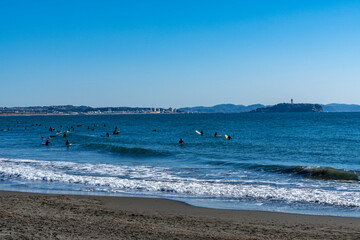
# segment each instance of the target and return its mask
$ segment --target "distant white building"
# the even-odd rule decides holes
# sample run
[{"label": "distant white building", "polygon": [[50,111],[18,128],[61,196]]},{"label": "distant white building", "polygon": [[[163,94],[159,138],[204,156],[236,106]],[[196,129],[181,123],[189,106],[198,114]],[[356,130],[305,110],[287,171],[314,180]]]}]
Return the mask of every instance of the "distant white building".
[{"label": "distant white building", "polygon": [[153,107],[152,113],[160,113],[160,109],[154,108]]}]

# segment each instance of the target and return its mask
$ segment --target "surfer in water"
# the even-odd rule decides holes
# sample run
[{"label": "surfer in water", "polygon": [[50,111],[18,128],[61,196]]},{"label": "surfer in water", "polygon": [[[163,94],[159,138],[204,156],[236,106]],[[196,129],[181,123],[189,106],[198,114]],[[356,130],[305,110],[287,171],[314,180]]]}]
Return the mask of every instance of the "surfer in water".
[{"label": "surfer in water", "polygon": [[107,131],[106,135],[108,138],[110,136],[108,132]]},{"label": "surfer in water", "polygon": [[228,134],[227,140],[231,140],[231,136],[229,135]]},{"label": "surfer in water", "polygon": [[47,140],[46,141],[45,144],[47,146],[50,144],[52,143]]},{"label": "surfer in water", "polygon": [[184,143],[183,139],[181,138],[179,141],[179,145],[183,145]]},{"label": "surfer in water", "polygon": [[67,137],[67,134],[65,133],[64,132],[63,137]]},{"label": "surfer in water", "polygon": [[66,146],[70,146],[69,140],[66,141]]},{"label": "surfer in water", "polygon": [[204,135],[203,129],[202,131],[201,129],[200,135]]},{"label": "surfer in water", "polygon": [[119,134],[119,131],[117,131],[118,127],[116,126],[115,130],[113,131],[113,135],[115,135]]},{"label": "surfer in water", "polygon": [[217,131],[216,133],[215,131],[214,137],[217,137],[218,135]]}]

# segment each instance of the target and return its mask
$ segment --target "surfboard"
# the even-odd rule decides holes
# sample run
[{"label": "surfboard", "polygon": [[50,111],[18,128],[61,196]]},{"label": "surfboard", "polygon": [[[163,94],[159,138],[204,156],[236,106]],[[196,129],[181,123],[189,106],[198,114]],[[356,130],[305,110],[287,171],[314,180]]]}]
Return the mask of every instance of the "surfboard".
[{"label": "surfboard", "polygon": [[219,137],[222,135],[220,134],[218,135],[216,136]]},{"label": "surfboard", "polygon": [[197,130],[194,131],[199,134],[200,136],[201,134],[202,133]]},{"label": "surfboard", "polygon": [[226,139],[228,139],[228,135],[224,135]]}]

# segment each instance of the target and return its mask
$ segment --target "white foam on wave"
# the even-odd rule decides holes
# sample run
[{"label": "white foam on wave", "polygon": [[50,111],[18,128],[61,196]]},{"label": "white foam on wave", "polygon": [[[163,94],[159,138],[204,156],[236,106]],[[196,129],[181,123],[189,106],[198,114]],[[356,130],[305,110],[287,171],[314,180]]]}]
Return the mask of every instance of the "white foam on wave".
[{"label": "white foam on wave", "polygon": [[17,168],[21,166],[22,171],[30,171],[29,167],[34,171],[41,170],[47,172],[47,173],[54,172],[58,173],[62,172],[66,172],[77,173],[74,175],[94,175],[117,176],[117,177],[126,176],[129,178],[156,179],[172,179],[175,177],[170,175],[166,172],[167,168],[146,166],[125,166],[106,164],[100,164],[80,163],[60,161],[44,161],[25,159],[10,159],[0,158],[0,163],[2,163],[0,167],[0,173],[2,168],[8,167],[8,170],[17,171]]},{"label": "white foam on wave", "polygon": [[[154,167],[148,166],[120,166],[108,164],[94,164],[84,163],[44,161],[20,159],[10,159],[0,158],[0,176],[18,178],[30,181],[36,181],[57,182],[71,184],[80,184],[95,188],[100,187],[107,187],[112,192],[132,191],[155,192],[169,192],[184,195],[212,197],[220,197],[238,199],[260,199],[274,201],[301,202],[307,203],[326,204],[338,206],[360,207],[360,191],[334,191],[323,189],[288,187],[281,187],[272,185],[241,183],[236,184],[232,183],[223,183],[196,179],[182,178],[167,172],[167,168]],[[126,178],[120,177],[125,175],[130,176]],[[75,173],[82,173],[81,175]]]}]

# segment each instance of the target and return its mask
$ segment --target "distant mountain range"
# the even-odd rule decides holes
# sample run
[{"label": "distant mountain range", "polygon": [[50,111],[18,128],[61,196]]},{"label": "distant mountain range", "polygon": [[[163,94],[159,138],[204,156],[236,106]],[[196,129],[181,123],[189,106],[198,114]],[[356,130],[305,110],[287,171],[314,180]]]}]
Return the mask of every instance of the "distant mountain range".
[{"label": "distant mountain range", "polygon": [[221,105],[217,105],[210,107],[199,106],[195,107],[189,107],[177,109],[182,112],[201,113],[234,113],[247,112],[258,109],[266,106],[260,104],[256,104],[247,106],[242,105],[226,104],[219,104]]},{"label": "distant mountain range", "polygon": [[360,105],[350,104],[343,104],[331,103],[333,104],[322,105],[324,113],[325,112],[360,112]]},{"label": "distant mountain range", "polygon": [[[245,105],[223,104],[219,104],[221,105],[217,105],[210,107],[199,106],[195,107],[187,107],[178,109],[179,111],[189,113],[235,113],[248,112],[261,108],[270,107],[261,104],[257,104],[245,106]],[[360,112],[360,105],[350,104],[341,104],[333,103],[331,104],[321,105],[321,108],[322,106],[324,112]]]}]

